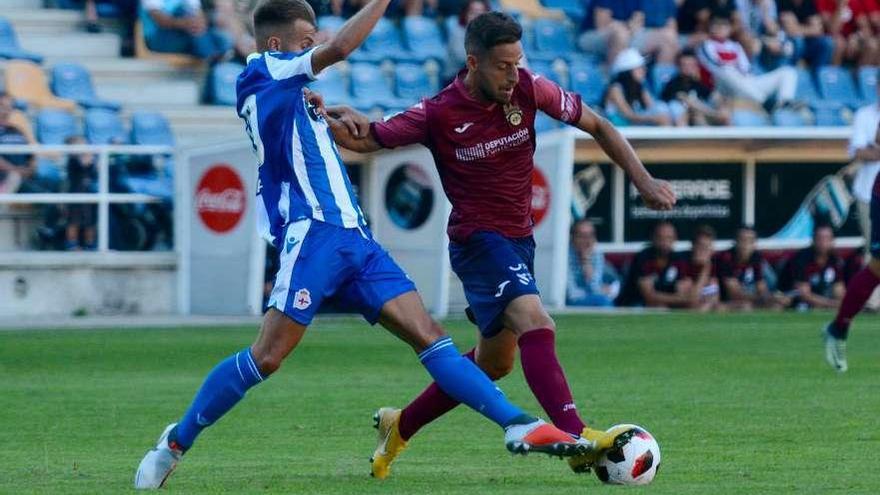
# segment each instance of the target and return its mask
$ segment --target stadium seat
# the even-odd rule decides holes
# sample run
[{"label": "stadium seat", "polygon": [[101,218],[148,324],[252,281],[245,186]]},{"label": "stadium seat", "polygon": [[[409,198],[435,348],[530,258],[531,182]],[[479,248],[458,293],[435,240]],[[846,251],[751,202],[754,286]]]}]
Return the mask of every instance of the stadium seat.
[{"label": "stadium seat", "polygon": [[101,108],[117,110],[121,107],[119,103],[99,99],[95,92],[90,75],[84,67],[75,63],[61,63],[54,66],[52,70],[52,77],[51,88],[54,93],[58,97],[75,101],[80,105],[86,108]]},{"label": "stadium seat", "polygon": [[851,122],[852,116],[852,112],[842,104],[831,102],[831,104],[819,105],[813,105],[813,109],[815,117],[815,126],[847,126]]},{"label": "stadium seat", "polygon": [[878,86],[878,71],[880,71],[880,67],[870,66],[865,66],[858,69],[858,82],[863,104],[872,104],[877,103],[878,95],[877,96]]},{"label": "stadium seat", "polygon": [[402,22],[404,37],[409,51],[413,54],[414,58],[421,61],[434,60],[444,63],[448,56],[448,51],[444,41],[440,26],[432,19],[421,16],[405,16]]},{"label": "stadium seat", "polygon": [[0,59],[15,59],[28,60],[37,63],[42,63],[43,57],[37,54],[23,50],[20,46],[14,29],[12,25],[6,18],[0,17]]},{"label": "stadium seat", "polygon": [[754,109],[741,108],[739,109],[734,109],[732,113],[731,124],[736,127],[761,127],[771,125],[771,121],[765,113]]},{"label": "stadium seat", "polygon": [[854,82],[851,73],[847,70],[841,67],[831,66],[823,66],[818,69],[816,76],[820,93],[825,100],[842,104],[852,108],[858,107],[860,103]]},{"label": "stadium seat", "polygon": [[541,0],[542,6],[552,9],[562,10],[572,21],[576,25],[580,25],[587,13],[586,9],[590,2],[581,2],[569,0]]},{"label": "stadium seat", "polygon": [[560,20],[564,17],[564,13],[560,11],[546,8],[537,0],[498,0],[501,8],[509,13],[536,19],[541,18],[546,18]]},{"label": "stadium seat", "polygon": [[400,33],[398,29],[392,21],[383,17],[379,21],[374,29],[364,42],[360,49],[356,50],[349,58],[349,60],[356,63],[361,62],[370,62],[377,63],[387,59],[402,61],[412,60],[412,57],[402,44]]},{"label": "stadium seat", "polygon": [[26,138],[28,142],[36,142],[36,140],[33,127],[26,113],[20,110],[13,110],[8,119],[11,126],[19,130]]},{"label": "stadium seat", "polygon": [[574,37],[572,30],[567,24],[548,19],[538,19],[533,22],[534,38],[534,51],[529,54],[530,58],[536,60],[552,60],[560,58],[567,60],[571,58],[575,46]]},{"label": "stadium seat", "polygon": [[651,77],[651,87],[654,95],[659,96],[666,85],[677,73],[676,65],[663,63],[656,63],[651,69],[650,73]]},{"label": "stadium seat", "polygon": [[597,107],[601,105],[608,83],[608,79],[606,75],[599,66],[591,64],[576,63],[571,65],[569,71],[570,87],[569,89],[581,95],[584,102],[590,106]]},{"label": "stadium seat", "polygon": [[541,133],[547,131],[558,129],[561,125],[557,121],[551,118],[542,112],[538,112],[535,119],[535,129],[537,133]]},{"label": "stadium seat", "polygon": [[6,92],[14,98],[23,100],[39,108],[57,108],[73,112],[77,107],[75,101],[58,98],[52,94],[48,86],[45,75],[40,66],[31,61],[19,60],[14,60],[6,63],[5,74],[5,82]]},{"label": "stadium seat", "polygon": [[230,62],[216,64],[208,73],[205,95],[205,100],[209,103],[221,105],[235,106],[237,102],[236,93],[236,82],[239,76],[245,67],[241,64]]},{"label": "stadium seat", "polygon": [[136,21],[133,28],[134,52],[136,58],[146,59],[161,60],[177,68],[190,69],[196,69],[200,68],[205,64],[202,60],[196,57],[185,54],[171,53],[161,53],[150,50],[146,44],[143,32],[143,27],[140,21]]},{"label": "stadium seat", "polygon": [[55,109],[44,109],[37,114],[35,123],[37,138],[40,143],[48,145],[59,145],[64,144],[67,139],[78,134],[77,124],[73,115],[67,111]]},{"label": "stadium seat", "polygon": [[321,16],[317,18],[318,26],[321,31],[325,31],[334,35],[345,22],[345,19],[339,16],[327,15],[329,16]]},{"label": "stadium seat", "polygon": [[146,145],[155,145],[174,146],[174,137],[170,125],[165,117],[157,112],[141,111],[132,113],[131,122],[131,141],[133,144]]},{"label": "stadium seat", "polygon": [[414,104],[421,100],[422,98],[432,96],[436,90],[423,66],[411,64],[398,64],[395,70],[395,80],[396,96],[403,102]]},{"label": "stadium seat", "polygon": [[122,120],[118,112],[111,110],[98,108],[87,111],[84,118],[85,128],[85,136],[87,141],[92,144],[125,144],[129,140]]},{"label": "stadium seat", "polygon": [[539,74],[560,85],[564,85],[559,73],[555,68],[554,63],[549,61],[534,61],[530,60],[528,63],[528,67],[530,71],[536,74]]},{"label": "stadium seat", "polygon": [[809,125],[809,122],[803,112],[789,109],[778,109],[771,114],[771,119],[774,126],[783,127],[801,127]]},{"label": "stadium seat", "polygon": [[805,68],[802,67],[797,69],[798,76],[796,94],[795,96],[796,100],[806,103],[811,104],[821,99],[815,85],[814,84],[812,74]]},{"label": "stadium seat", "polygon": [[310,89],[319,93],[323,96],[325,103],[329,105],[345,104],[349,103],[351,99],[347,86],[346,78],[341,70],[336,66],[331,66],[321,72],[317,80],[309,84]]},{"label": "stadium seat", "polygon": [[367,109],[375,107],[392,108],[406,105],[399,102],[394,98],[390,87],[381,69],[377,65],[366,63],[356,63],[351,65],[351,76],[352,94],[356,108]]}]

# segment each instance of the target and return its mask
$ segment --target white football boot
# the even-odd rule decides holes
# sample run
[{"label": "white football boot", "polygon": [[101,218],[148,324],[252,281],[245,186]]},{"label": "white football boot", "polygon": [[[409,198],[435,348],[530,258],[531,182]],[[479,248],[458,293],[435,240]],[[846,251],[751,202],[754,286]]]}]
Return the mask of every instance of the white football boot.
[{"label": "white football boot", "polygon": [[825,354],[826,360],[830,366],[838,372],[843,373],[848,370],[848,365],[846,355],[846,340],[834,337],[830,332],[830,324],[825,327],[823,334],[825,349]]},{"label": "white football boot", "polygon": [[165,428],[157,443],[156,447],[147,452],[138,467],[134,481],[134,485],[136,489],[158,489],[162,487],[167,479],[172,473],[183,455],[183,451],[171,448],[168,443],[168,436],[171,431],[176,425],[176,423],[172,423]]}]

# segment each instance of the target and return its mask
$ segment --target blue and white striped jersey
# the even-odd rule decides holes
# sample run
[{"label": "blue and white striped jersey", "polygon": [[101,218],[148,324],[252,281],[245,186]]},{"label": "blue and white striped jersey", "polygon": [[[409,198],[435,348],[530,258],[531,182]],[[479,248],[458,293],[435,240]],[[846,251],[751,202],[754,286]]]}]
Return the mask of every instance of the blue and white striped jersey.
[{"label": "blue and white striped jersey", "polygon": [[249,55],[247,66],[237,81],[237,109],[253,145],[258,164],[257,210],[259,231],[263,237],[274,244],[281,241],[285,226],[295,221],[308,218],[347,228],[363,228],[365,221],[345,168],[326,121],[310,107],[303,94],[303,88],[316,77],[312,69],[311,60],[313,49],[298,53],[267,52]]}]

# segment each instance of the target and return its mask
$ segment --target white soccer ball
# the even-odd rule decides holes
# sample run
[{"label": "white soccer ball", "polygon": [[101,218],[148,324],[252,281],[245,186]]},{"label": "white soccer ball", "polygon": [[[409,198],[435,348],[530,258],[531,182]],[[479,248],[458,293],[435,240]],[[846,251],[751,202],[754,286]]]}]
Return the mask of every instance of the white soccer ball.
[{"label": "white soccer ball", "polygon": [[617,428],[621,426],[632,428],[622,435],[622,444],[603,453],[599,458],[594,467],[597,477],[604,483],[624,485],[645,485],[650,483],[655,477],[661,462],[661,455],[659,445],[652,435],[645,429],[639,426],[625,424],[612,427]]}]

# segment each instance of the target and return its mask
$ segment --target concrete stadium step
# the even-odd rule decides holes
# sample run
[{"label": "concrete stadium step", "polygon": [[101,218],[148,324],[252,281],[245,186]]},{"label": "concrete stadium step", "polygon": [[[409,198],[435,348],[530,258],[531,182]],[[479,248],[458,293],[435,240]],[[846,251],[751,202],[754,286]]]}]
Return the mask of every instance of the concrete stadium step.
[{"label": "concrete stadium step", "polygon": [[110,33],[102,33],[94,34],[73,32],[53,34],[37,34],[19,37],[23,49],[40,54],[47,57],[65,57],[71,54],[71,47],[76,47],[76,51],[79,57],[109,58],[119,56],[121,41],[118,35]]},{"label": "concrete stadium step", "polygon": [[[33,35],[75,32],[79,30],[83,19],[82,11],[53,9],[26,9],[12,8],[6,9],[5,5],[0,14],[12,23],[21,41]],[[10,0],[2,0],[0,3],[4,3]],[[15,2],[19,0],[11,0]]]},{"label": "concrete stadium step", "polygon": [[102,98],[123,102],[127,108],[142,106],[167,105],[174,106],[193,106],[198,105],[200,98],[200,83],[189,80],[163,80],[150,84],[134,81],[95,82],[96,93]]},{"label": "concrete stadium step", "polygon": [[73,53],[71,56],[55,57],[48,57],[43,64],[48,70],[58,63],[78,63],[87,69],[96,83],[121,81],[149,82],[165,80],[177,80],[181,79],[197,81],[204,80],[205,70],[180,69],[160,60],[156,60],[125,58],[103,58],[81,57]]}]

